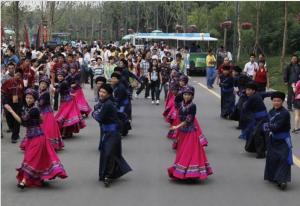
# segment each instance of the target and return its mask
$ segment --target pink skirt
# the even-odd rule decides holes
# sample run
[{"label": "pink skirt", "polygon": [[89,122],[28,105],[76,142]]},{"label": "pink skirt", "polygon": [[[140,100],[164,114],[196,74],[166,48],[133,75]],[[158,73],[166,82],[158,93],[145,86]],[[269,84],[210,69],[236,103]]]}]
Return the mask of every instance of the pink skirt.
[{"label": "pink skirt", "polygon": [[45,135],[50,141],[51,144],[55,150],[59,150],[63,149],[64,145],[60,131],[59,127],[55,119],[53,112],[45,112],[47,113],[42,113],[43,121],[41,125],[42,128]]},{"label": "pink skirt", "polygon": [[64,132],[73,133],[78,133],[80,129],[86,127],[85,121],[83,119],[79,109],[76,103],[76,98],[72,98],[72,100],[64,102],[61,102],[59,109],[55,117],[56,120],[60,129],[66,131]]},{"label": "pink skirt", "polygon": [[168,101],[166,104],[165,109],[163,113],[163,114],[165,121],[165,122],[170,123],[171,123],[169,117],[170,112],[171,112],[173,107],[175,107],[175,102],[174,104],[175,98],[176,97],[172,94],[170,98],[166,101]]},{"label": "pink skirt", "polygon": [[194,124],[196,128],[198,134],[197,134],[199,138],[199,140],[202,146],[206,146],[204,147],[208,146],[208,141],[204,134],[203,133],[199,123],[196,117],[194,120]]},{"label": "pink skirt", "polygon": [[38,136],[31,138],[27,138],[26,149],[25,148],[24,158],[21,167],[17,169],[18,172],[17,177],[19,184],[25,177],[27,186],[41,186],[44,180],[50,180],[56,178],[56,177],[65,178],[67,177],[67,175],[62,164],[61,163],[55,151],[51,145],[49,140],[44,136]]},{"label": "pink skirt", "polygon": [[[168,116],[169,121],[171,125],[171,126],[175,126],[179,124],[180,124],[180,120],[179,118],[178,111],[175,107],[174,105],[171,110]],[[177,136],[177,131],[175,130],[169,130],[168,135],[167,133],[167,138],[175,140]]]},{"label": "pink skirt", "polygon": [[80,89],[72,90],[72,94],[75,95],[77,102],[78,107],[82,115],[83,114],[88,115],[90,114],[92,110],[85,98],[84,94],[81,88]]},{"label": "pink skirt", "polygon": [[199,140],[199,137],[197,131],[185,132],[178,130],[178,146],[174,163],[169,169],[168,167],[168,173],[171,178],[184,179],[199,179],[203,180],[209,178],[207,177],[213,173],[212,169],[209,164],[204,150]]}]

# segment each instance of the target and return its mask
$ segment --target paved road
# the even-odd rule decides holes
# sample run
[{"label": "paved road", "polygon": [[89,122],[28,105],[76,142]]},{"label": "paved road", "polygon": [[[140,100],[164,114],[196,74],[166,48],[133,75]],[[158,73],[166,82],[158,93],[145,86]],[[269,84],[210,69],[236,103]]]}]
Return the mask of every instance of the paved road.
[{"label": "paved road", "polygon": [[[133,101],[133,129],[123,141],[123,153],[125,158],[132,167],[133,171],[112,184],[110,188],[104,188],[102,184],[97,181],[99,154],[97,150],[99,131],[97,123],[89,117],[87,121],[88,127],[71,139],[65,140],[66,149],[58,153],[69,175],[65,180],[55,180],[46,188],[32,188],[21,191],[16,187],[15,168],[19,166],[23,156],[18,147],[9,142],[9,136],[5,133],[2,142],[2,163],[1,167],[2,195],[2,205],[7,206],[45,206],[60,205],[69,206],[96,205],[115,206],[119,205],[126,206],[170,206],[193,205],[218,206],[280,206],[284,205],[293,206],[299,206],[300,200],[300,168],[294,166],[292,170],[292,183],[285,192],[280,191],[273,185],[264,181],[263,176],[265,160],[256,160],[253,155],[245,153],[243,149],[244,142],[238,139],[239,131],[235,130],[236,123],[219,119],[219,99],[198,85],[197,82],[205,83],[203,78],[193,77],[191,81],[196,89],[197,116],[205,134],[210,142],[206,151],[210,162],[214,170],[214,174],[207,180],[196,184],[192,183],[183,183],[171,180],[167,177],[167,169],[173,162],[176,153],[171,148],[171,142],[165,137],[168,130],[168,125],[164,123],[161,114],[164,106],[151,105],[150,101],[141,98]],[[295,154],[300,157],[300,136],[294,136]],[[87,86],[86,91],[87,98],[92,102],[93,97]]]}]

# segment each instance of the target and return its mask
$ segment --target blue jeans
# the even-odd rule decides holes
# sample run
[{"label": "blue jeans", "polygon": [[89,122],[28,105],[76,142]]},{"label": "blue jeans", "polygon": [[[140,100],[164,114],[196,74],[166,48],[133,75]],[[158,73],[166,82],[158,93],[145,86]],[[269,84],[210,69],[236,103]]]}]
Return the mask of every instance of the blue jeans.
[{"label": "blue jeans", "polygon": [[206,71],[207,85],[208,87],[212,87],[216,77],[216,72],[215,67],[207,67]]}]

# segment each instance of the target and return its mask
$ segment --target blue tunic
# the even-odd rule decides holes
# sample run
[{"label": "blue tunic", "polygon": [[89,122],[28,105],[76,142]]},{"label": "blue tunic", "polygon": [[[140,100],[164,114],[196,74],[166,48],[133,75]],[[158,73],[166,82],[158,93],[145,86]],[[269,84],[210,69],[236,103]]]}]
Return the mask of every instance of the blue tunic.
[{"label": "blue tunic", "polygon": [[99,149],[101,154],[100,157],[99,176],[99,180],[104,180],[105,177],[112,178],[117,178],[125,174],[131,170],[130,166],[129,166],[122,156],[121,151],[122,151],[121,146],[121,142],[119,120],[117,114],[117,109],[111,99],[107,99],[103,101],[99,101],[91,115],[100,125],[101,132]]},{"label": "blue tunic", "polygon": [[223,75],[223,73],[220,77],[221,96],[221,117],[225,118],[232,114],[234,110],[235,101],[234,86],[234,78],[229,75]]},{"label": "blue tunic", "polygon": [[265,171],[264,179],[274,182],[281,183],[290,182],[291,180],[292,149],[290,131],[291,126],[290,123],[290,115],[288,111],[283,107],[277,109],[272,108],[269,112],[270,120],[266,125],[266,129],[269,133],[269,141],[267,147],[267,151]]}]

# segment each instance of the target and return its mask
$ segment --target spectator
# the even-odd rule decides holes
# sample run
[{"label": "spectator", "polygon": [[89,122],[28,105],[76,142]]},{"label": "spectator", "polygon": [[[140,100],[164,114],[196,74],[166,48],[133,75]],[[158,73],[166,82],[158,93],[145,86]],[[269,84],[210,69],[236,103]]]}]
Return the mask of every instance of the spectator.
[{"label": "spectator", "polygon": [[247,76],[251,78],[253,78],[254,71],[258,69],[258,65],[255,61],[255,54],[250,54],[250,60],[247,64],[246,62],[243,72],[246,73]]},{"label": "spectator", "polygon": [[224,60],[223,64],[222,64],[218,67],[217,76],[217,85],[219,85],[220,81],[220,75],[224,74],[223,73],[224,67],[227,66],[225,67],[229,66],[230,67],[229,71],[231,75],[234,67],[234,66],[230,61],[228,57],[225,57]]},{"label": "spectator", "polygon": [[287,85],[288,90],[287,101],[287,106],[289,111],[292,111],[293,100],[294,98],[294,94],[292,86],[292,84],[297,82],[299,80],[300,70],[300,66],[298,63],[298,59],[297,55],[293,55],[291,61],[292,62],[288,65],[286,67],[283,74],[283,78],[285,85]]},{"label": "spectator", "polygon": [[208,55],[206,57],[206,64],[207,68],[206,70],[207,86],[210,90],[211,88],[212,90],[213,86],[215,80],[215,76],[216,70],[215,72],[216,64],[216,59],[214,55],[213,54],[212,49],[209,49],[208,51]]},{"label": "spectator", "polygon": [[17,66],[20,62],[20,61],[18,57],[17,56],[16,54],[15,56],[15,49],[13,47],[9,46],[7,50],[7,55],[8,55],[4,60],[4,64],[6,65],[10,62],[14,62]]},{"label": "spectator", "polygon": [[261,60],[259,62],[259,68],[254,71],[253,80],[256,82],[257,86],[257,91],[260,92],[264,92],[266,91],[266,87],[269,88],[269,84],[268,71],[266,67],[263,65],[265,65],[265,61]]}]

